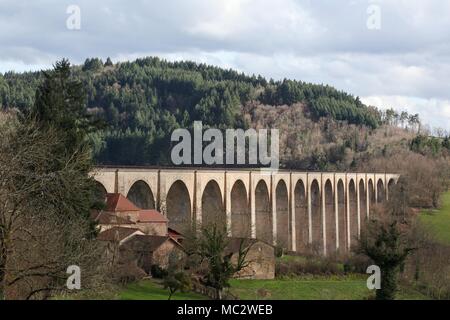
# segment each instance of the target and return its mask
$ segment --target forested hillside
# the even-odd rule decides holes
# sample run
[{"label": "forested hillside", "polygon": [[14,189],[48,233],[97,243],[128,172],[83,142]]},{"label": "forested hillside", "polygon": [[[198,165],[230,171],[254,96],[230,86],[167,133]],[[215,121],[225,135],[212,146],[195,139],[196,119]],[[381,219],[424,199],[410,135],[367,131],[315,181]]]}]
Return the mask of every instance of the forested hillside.
[{"label": "forested hillside", "polygon": [[[148,164],[169,165],[170,133],[177,127],[190,128],[195,120],[201,120],[205,126],[224,128],[272,127],[281,129],[282,139],[281,152],[283,165],[307,169],[347,169],[356,166],[363,153],[383,146],[370,146],[371,137],[395,117],[395,113],[388,114],[362,104],[358,98],[329,86],[289,80],[278,81],[268,80],[260,76],[250,76],[231,70],[190,62],[169,62],[151,57],[129,62],[113,64],[109,58],[105,63],[97,58],[87,59],[83,65],[72,67],[73,76],[81,81],[85,89],[88,112],[104,123],[100,130],[90,135],[93,144],[96,161],[103,164],[139,165]],[[5,109],[27,110],[34,102],[36,88],[43,78],[41,72],[17,73],[9,72],[0,76],[0,105]],[[406,145],[412,139],[419,123],[417,118],[406,115],[406,122],[410,124],[410,133],[403,133]]]}]

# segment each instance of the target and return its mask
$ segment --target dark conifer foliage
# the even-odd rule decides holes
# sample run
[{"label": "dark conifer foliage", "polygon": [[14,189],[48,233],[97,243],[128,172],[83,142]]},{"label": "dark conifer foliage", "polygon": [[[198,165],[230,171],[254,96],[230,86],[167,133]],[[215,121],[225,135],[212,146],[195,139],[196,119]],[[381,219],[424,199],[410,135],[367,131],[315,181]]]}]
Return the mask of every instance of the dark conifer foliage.
[{"label": "dark conifer foliage", "polygon": [[[308,108],[308,116],[314,119],[327,117],[373,128],[377,127],[381,121],[380,113],[375,109],[366,107],[357,98],[328,86],[289,80],[277,81],[267,80],[260,76],[249,76],[239,72],[187,61],[171,62],[152,57],[148,57],[129,62],[113,64],[111,59],[107,59],[105,65],[99,58],[88,58],[82,66],[69,66],[67,61],[59,62],[51,75],[47,72],[35,72],[18,74],[10,72],[0,76],[0,105],[4,108],[16,108],[27,111],[36,102],[37,111],[43,120],[50,117],[60,123],[63,128],[71,127],[70,118],[73,111],[83,120],[85,111],[97,119],[105,121],[107,125],[104,129],[89,135],[93,145],[97,162],[108,164],[167,164],[170,135],[173,129],[180,127],[190,128],[194,120],[201,120],[205,126],[211,126],[219,128],[244,128],[248,126],[242,115],[242,107],[251,101],[257,101],[269,105],[291,105],[298,102],[306,104]],[[83,87],[70,85],[71,92],[59,81],[70,73]],[[47,85],[64,91],[60,101],[49,95]],[[85,101],[72,101],[73,90],[83,90],[85,94]],[[63,108],[66,98],[70,100],[71,109],[69,113]],[[34,96],[38,87],[38,94]]]}]

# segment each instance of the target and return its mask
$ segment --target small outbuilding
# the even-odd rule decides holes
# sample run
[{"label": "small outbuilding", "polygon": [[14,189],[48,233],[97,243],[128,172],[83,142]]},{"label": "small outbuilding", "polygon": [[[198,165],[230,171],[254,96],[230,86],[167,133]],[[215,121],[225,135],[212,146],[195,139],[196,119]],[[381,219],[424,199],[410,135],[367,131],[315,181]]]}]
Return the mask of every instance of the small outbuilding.
[{"label": "small outbuilding", "polygon": [[234,237],[230,238],[226,249],[227,253],[232,253],[232,262],[236,263],[241,246],[244,248],[251,246],[247,254],[246,259],[249,263],[247,267],[240,271],[236,276],[237,278],[260,279],[274,279],[275,275],[275,247],[258,239],[238,238]]},{"label": "small outbuilding", "polygon": [[126,263],[135,262],[137,266],[144,270],[146,273],[150,273],[151,267],[153,265],[157,265],[163,268],[168,268],[170,259],[173,258],[178,260],[183,258],[185,254],[180,244],[175,240],[167,236],[135,235],[120,246],[120,252],[121,262]]}]

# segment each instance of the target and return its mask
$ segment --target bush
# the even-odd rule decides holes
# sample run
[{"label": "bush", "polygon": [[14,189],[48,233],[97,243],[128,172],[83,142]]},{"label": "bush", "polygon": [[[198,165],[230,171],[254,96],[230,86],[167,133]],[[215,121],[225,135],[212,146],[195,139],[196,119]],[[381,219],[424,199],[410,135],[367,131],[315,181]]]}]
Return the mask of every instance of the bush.
[{"label": "bush", "polygon": [[275,257],[279,258],[282,257],[284,252],[282,247],[278,246],[276,246],[275,249]]},{"label": "bush", "polygon": [[402,279],[416,286],[418,290],[434,299],[450,299],[450,267],[448,263],[450,260],[450,247],[434,242],[432,237],[428,239],[426,234],[420,239],[421,235],[413,234],[416,238],[418,250],[408,259],[404,270],[402,274]]},{"label": "bush", "polygon": [[153,278],[162,279],[168,276],[168,271],[162,268],[158,265],[152,265],[151,268],[151,275]]},{"label": "bush", "polygon": [[370,259],[362,255],[351,255],[345,259],[343,264],[344,272],[347,273],[362,273],[362,274],[366,273],[367,267],[372,264]]},{"label": "bush", "polygon": [[116,266],[113,271],[113,277],[116,283],[123,285],[130,283],[136,282],[142,279],[147,275],[142,269],[138,267],[134,264],[121,264]]}]

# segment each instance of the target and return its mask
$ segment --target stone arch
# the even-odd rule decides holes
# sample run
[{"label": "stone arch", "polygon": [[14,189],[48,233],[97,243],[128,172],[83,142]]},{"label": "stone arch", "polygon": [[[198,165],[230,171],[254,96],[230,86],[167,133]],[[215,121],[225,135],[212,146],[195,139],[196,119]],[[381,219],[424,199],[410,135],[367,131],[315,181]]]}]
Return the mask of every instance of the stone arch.
[{"label": "stone arch", "polygon": [[256,237],[261,240],[265,241],[270,244],[274,243],[273,242],[272,220],[270,200],[268,188],[264,180],[260,180],[257,184],[255,190],[255,207]]},{"label": "stone arch", "polygon": [[202,216],[202,224],[207,227],[214,224],[221,225],[226,225],[226,217],[222,199],[222,195],[218,183],[214,180],[210,180],[205,187],[203,191],[202,198],[201,208]]},{"label": "stone arch", "polygon": [[96,201],[103,202],[107,201],[106,200],[107,191],[106,189],[102,183],[98,181],[96,181],[94,182],[95,186],[95,197]]},{"label": "stone arch", "polygon": [[177,179],[171,186],[167,194],[166,207],[166,214],[169,221],[169,227],[181,233],[186,233],[191,229],[192,225],[191,216],[192,218],[191,209],[191,202],[188,189],[183,181]]},{"label": "stone arch", "polygon": [[368,181],[368,187],[369,203],[370,205],[375,204],[375,191],[372,178],[371,180],[370,178]]},{"label": "stone arch", "polygon": [[353,245],[358,235],[358,222],[357,201],[358,201],[356,187],[354,179],[351,179],[349,183],[348,195],[349,199],[349,221],[350,245]]},{"label": "stone arch", "polygon": [[364,180],[360,178],[359,185],[359,194],[360,218],[360,222],[361,228],[364,228],[366,224],[368,216],[367,209],[367,196],[365,188]]},{"label": "stone arch", "polygon": [[127,197],[133,203],[138,207],[142,209],[155,209],[155,201],[153,193],[150,187],[146,182],[142,180],[137,180],[139,181],[134,182],[128,192]]},{"label": "stone arch", "polygon": [[389,198],[391,195],[391,191],[394,186],[395,186],[396,182],[394,178],[390,178],[387,187],[387,194]]},{"label": "stone arch", "polygon": [[231,190],[231,233],[233,237],[242,237],[249,238],[251,235],[251,220],[249,207],[247,193],[245,186],[242,180],[237,180],[234,184]]},{"label": "stone arch", "polygon": [[296,239],[296,245],[297,251],[304,251],[308,245],[309,233],[309,222],[308,217],[307,206],[306,191],[305,186],[302,180],[298,180],[295,187],[294,191],[295,207],[295,221]]},{"label": "stone arch", "polygon": [[325,205],[325,212],[326,230],[326,234],[327,252],[331,253],[336,251],[336,230],[335,207],[335,203],[333,193],[333,186],[331,180],[327,179],[324,187]]},{"label": "stone arch", "polygon": [[289,242],[289,209],[288,190],[286,184],[284,180],[280,180],[277,185],[275,192],[276,199],[277,235],[277,245],[281,247],[290,249]]},{"label": "stone arch", "polygon": [[385,191],[384,184],[382,179],[378,179],[377,184],[377,202],[380,203],[385,201]]},{"label": "stone arch", "polygon": [[338,211],[338,217],[339,239],[339,244],[340,252],[346,251],[347,245],[347,223],[346,206],[346,202],[344,182],[340,178],[337,184]]},{"label": "stone arch", "polygon": [[312,241],[313,249],[319,253],[323,253],[323,222],[321,208],[321,193],[318,180],[314,179],[311,184],[310,188],[311,206],[311,213],[312,235]]}]

